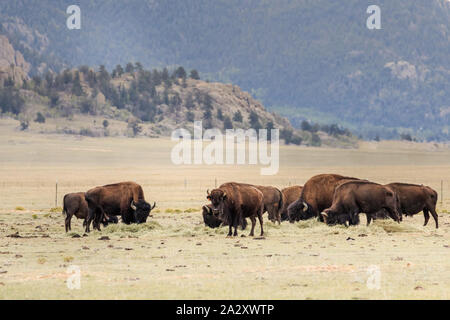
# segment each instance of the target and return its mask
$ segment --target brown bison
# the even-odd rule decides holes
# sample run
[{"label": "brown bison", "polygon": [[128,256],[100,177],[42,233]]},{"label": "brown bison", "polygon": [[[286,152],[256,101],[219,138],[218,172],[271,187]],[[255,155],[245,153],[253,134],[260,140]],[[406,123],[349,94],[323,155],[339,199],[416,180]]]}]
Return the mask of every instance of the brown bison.
[{"label": "brown bison", "polygon": [[358,180],[357,178],[347,177],[335,174],[320,174],[311,178],[305,183],[300,196],[296,201],[290,204],[287,210],[290,223],[291,222],[309,219],[313,217],[317,217],[322,221],[322,217],[318,214],[332,205],[333,197],[335,189],[338,185],[344,182]]},{"label": "brown bison", "polygon": [[[255,187],[250,185],[231,182],[223,184],[218,188],[211,191],[212,192],[207,191],[207,197],[211,202],[213,214],[218,214],[219,219],[228,224],[229,228],[228,236],[237,236],[237,226],[242,224],[244,219],[248,217],[251,219],[252,227],[249,236],[253,236],[256,223],[256,216],[259,220],[261,229],[261,237],[264,233],[263,226],[264,197],[262,192]],[[232,228],[234,228],[234,233],[232,233]]]},{"label": "brown bison", "polygon": [[86,192],[85,197],[88,204],[89,212],[86,227],[86,232],[90,232],[89,228],[91,221],[94,221],[93,226],[100,231],[99,223],[100,219],[103,214],[114,216],[121,215],[123,222],[127,224],[134,223],[145,223],[149,215],[151,210],[155,208],[156,203],[152,206],[146,201],[144,195],[142,187],[138,184],[133,182],[122,182],[120,183],[112,184],[94,188]]},{"label": "brown bison", "polygon": [[283,197],[283,205],[279,213],[281,221],[285,221],[289,219],[287,211],[288,206],[292,203],[296,201],[300,197],[303,187],[301,186],[291,186],[281,190]]},{"label": "brown bison", "polygon": [[374,214],[382,209],[386,210],[391,218],[400,223],[400,216],[397,209],[398,199],[394,190],[386,186],[367,181],[359,180],[361,181],[348,181],[337,186],[334,193],[332,205],[321,213],[324,219],[327,224],[334,224],[338,223],[347,225],[348,222],[355,224],[359,221],[358,217],[360,213],[366,213],[368,218],[366,223],[369,224],[371,214]]},{"label": "brown bison", "polygon": [[396,192],[399,198],[399,212],[408,216],[411,216],[420,212],[423,211],[425,220],[424,226],[426,226],[430,218],[430,211],[435,221],[436,228],[438,228],[438,216],[435,210],[438,198],[437,192],[431,188],[427,186],[404,183],[393,183],[386,185]]},{"label": "brown bison", "polygon": [[[216,214],[213,213],[212,204],[207,204],[202,207],[202,214],[205,225],[211,228],[217,228],[221,226],[222,225],[226,226],[225,225],[221,219],[220,221],[218,213]],[[242,230],[245,230],[247,226],[247,220],[243,218],[241,226]]]},{"label": "brown bison", "polygon": [[270,186],[266,186],[256,185],[241,183],[242,185],[246,185],[255,187],[263,193],[264,199],[263,198],[264,204],[264,212],[268,212],[268,216],[269,220],[273,222],[278,221],[279,225],[281,223],[280,210],[283,206],[283,196],[282,192],[278,189],[274,187]]},{"label": "brown bison", "polygon": [[[83,226],[86,226],[86,222],[88,217],[88,205],[85,199],[85,192],[79,192],[77,193],[70,193],[65,195],[63,199],[63,210],[62,212],[65,217],[65,228],[66,232],[71,231],[71,221],[73,214],[79,219],[84,219]],[[101,222],[105,226],[109,223],[118,223],[117,217],[113,217],[103,216]]]}]

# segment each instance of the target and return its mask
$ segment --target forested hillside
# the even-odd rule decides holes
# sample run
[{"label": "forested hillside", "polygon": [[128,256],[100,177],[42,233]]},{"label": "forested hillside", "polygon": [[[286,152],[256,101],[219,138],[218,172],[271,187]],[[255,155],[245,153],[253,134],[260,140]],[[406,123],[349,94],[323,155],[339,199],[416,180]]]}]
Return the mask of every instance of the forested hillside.
[{"label": "forested hillside", "polygon": [[280,137],[287,144],[319,146],[323,145],[346,147],[356,147],[356,139],[350,132],[335,125],[327,126],[305,123],[301,130],[293,128],[288,120],[266,110],[260,102],[236,86],[202,81],[196,69],[187,72],[183,67],[178,67],[171,71],[167,68],[147,70],[139,63],[129,63],[125,66],[118,65],[110,72],[102,65],[98,70],[85,66],[65,70],[57,74],[48,71],[43,77],[37,75],[16,81],[11,76],[0,83],[0,114],[19,120],[19,130],[32,130],[38,133],[56,133],[82,135],[97,137],[115,135],[159,137],[157,136],[170,136],[175,129],[182,128],[192,131],[194,121],[202,120],[203,129],[216,128],[224,132],[228,129],[280,129]]}]

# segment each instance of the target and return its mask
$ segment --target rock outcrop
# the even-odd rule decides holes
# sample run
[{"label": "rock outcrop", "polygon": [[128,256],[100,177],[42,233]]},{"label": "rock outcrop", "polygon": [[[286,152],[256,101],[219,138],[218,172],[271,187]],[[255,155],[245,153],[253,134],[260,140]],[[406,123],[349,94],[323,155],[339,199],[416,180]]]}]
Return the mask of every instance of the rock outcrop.
[{"label": "rock outcrop", "polygon": [[16,84],[21,85],[24,80],[28,79],[28,73],[31,67],[29,63],[25,61],[24,57],[20,52],[15,50],[11,44],[6,36],[0,34],[0,84],[1,87],[6,79],[11,78]]}]

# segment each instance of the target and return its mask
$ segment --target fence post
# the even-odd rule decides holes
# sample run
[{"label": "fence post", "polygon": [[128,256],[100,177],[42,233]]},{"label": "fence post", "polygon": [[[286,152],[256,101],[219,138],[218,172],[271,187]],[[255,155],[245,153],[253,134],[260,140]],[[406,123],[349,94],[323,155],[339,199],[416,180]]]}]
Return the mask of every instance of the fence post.
[{"label": "fence post", "polygon": [[57,208],[57,204],[58,190],[58,181],[56,181],[55,192],[55,208]]}]

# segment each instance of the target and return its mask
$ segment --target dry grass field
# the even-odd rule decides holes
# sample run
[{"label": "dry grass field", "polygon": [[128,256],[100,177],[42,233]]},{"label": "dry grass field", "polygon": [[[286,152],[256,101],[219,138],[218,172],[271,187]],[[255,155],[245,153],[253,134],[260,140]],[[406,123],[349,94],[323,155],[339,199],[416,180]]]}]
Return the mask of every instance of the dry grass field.
[{"label": "dry grass field", "polygon": [[[172,143],[169,139],[81,138],[73,136],[39,135],[15,131],[12,121],[0,120],[0,299],[324,299],[450,299],[450,149],[441,145],[392,142],[362,143],[359,150],[329,149],[282,146],[280,150],[280,172],[274,176],[260,176],[259,166],[174,166],[169,159]],[[428,184],[440,193],[442,180],[444,199],[438,203],[440,227],[437,231],[432,220],[423,228],[423,214],[405,219],[400,225],[390,221],[378,221],[366,228],[364,217],[360,226],[347,228],[339,226],[329,227],[313,220],[292,224],[275,225],[265,219],[266,235],[264,239],[246,237],[226,238],[226,229],[208,229],[203,226],[200,209],[206,201],[206,190],[230,180],[285,187],[291,184],[302,184],[313,175],[329,172],[355,176],[383,183],[398,181]],[[135,181],[142,185],[148,202],[157,201],[157,207],[145,225],[113,225],[85,236],[81,221],[72,220],[72,233],[64,233],[64,219],[59,209],[55,209],[55,183],[58,182],[57,207],[61,206],[63,194],[70,192],[84,191],[95,186],[126,180]],[[81,289],[69,289],[66,284],[71,266],[77,266],[81,273]],[[379,281],[379,286],[372,286],[374,279]],[[239,233],[248,236],[249,229]],[[98,240],[106,236],[110,240]]]}]

